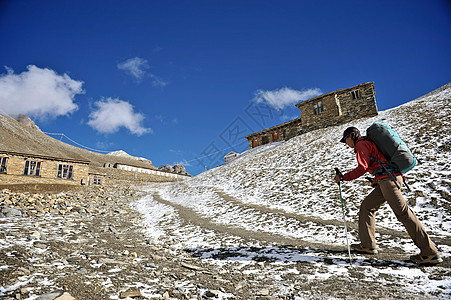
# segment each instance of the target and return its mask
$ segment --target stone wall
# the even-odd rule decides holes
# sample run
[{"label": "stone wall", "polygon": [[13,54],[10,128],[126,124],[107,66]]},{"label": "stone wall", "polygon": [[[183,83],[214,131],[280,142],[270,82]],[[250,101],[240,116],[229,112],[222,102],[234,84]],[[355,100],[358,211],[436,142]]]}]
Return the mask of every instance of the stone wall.
[{"label": "stone wall", "polygon": [[36,176],[14,175],[4,174],[0,174],[0,185],[11,185],[24,184],[28,185],[33,184],[66,185],[80,186],[81,183],[73,180],[69,180],[58,178],[47,178]]},{"label": "stone wall", "polygon": [[[356,87],[344,90],[337,91],[336,96],[337,100],[341,107],[341,114],[337,121],[340,123],[345,123],[357,119],[367,117],[372,117],[377,115],[378,113],[375,95],[376,94],[373,82],[368,82],[370,83],[362,84]],[[360,98],[352,99],[350,92],[358,90],[360,94]]]},{"label": "stone wall", "polygon": [[[24,183],[40,181],[42,183],[48,183],[55,184],[53,183],[74,184],[81,184],[82,178],[87,178],[88,174],[89,166],[88,162],[71,161],[49,157],[12,153],[1,153],[0,157],[7,157],[6,174],[1,174],[0,178],[2,182],[9,182],[14,181],[17,183]],[[66,165],[70,165],[73,167],[72,176],[70,179],[57,178],[59,164]],[[40,163],[39,176],[33,175],[24,175],[26,161]]]},{"label": "stone wall", "polygon": [[[374,82],[369,82],[353,87],[339,90],[310,99],[295,105],[300,109],[301,117],[303,121],[302,128],[304,132],[326,127],[339,125],[357,119],[374,116],[378,114],[375,96]],[[314,112],[314,104],[321,102],[323,107],[323,112],[316,114]]]},{"label": "stone wall", "polygon": [[[101,174],[102,178],[106,184],[113,184],[127,181],[130,182],[166,182],[177,181],[181,180],[181,179],[158,175],[127,171],[114,168],[91,168],[92,174]],[[178,176],[183,177],[189,178],[186,176]],[[90,185],[92,182],[90,179]]]},{"label": "stone wall", "polygon": [[[335,94],[331,93],[323,96],[317,97],[301,103],[297,106],[300,110],[301,117],[303,122],[302,123],[302,128],[311,127],[317,125],[321,125],[326,122],[340,115],[340,109],[335,97]],[[314,104],[319,104],[317,103],[322,102],[323,112],[319,114],[314,114]]]},{"label": "stone wall", "polygon": [[270,128],[245,136],[248,140],[249,145],[249,149],[254,148],[254,145],[263,145],[263,144],[286,140],[295,136],[302,130],[302,122],[301,118],[293,120]]}]

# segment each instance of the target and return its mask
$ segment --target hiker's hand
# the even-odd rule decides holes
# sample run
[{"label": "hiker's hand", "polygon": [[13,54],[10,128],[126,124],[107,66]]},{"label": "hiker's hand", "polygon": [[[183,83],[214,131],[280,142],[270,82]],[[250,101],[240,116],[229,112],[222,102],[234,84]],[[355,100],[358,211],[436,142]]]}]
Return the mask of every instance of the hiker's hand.
[{"label": "hiker's hand", "polygon": [[337,175],[339,174],[335,175],[334,179],[337,184],[341,181],[341,179],[339,175]]}]

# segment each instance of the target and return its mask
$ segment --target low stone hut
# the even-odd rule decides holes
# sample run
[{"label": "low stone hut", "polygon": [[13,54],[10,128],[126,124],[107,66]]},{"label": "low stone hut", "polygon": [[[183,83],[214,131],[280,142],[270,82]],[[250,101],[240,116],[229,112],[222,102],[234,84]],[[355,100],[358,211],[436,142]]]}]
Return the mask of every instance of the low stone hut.
[{"label": "low stone hut", "polygon": [[226,164],[227,164],[236,159],[239,155],[239,153],[235,152],[231,151],[233,152],[230,152],[224,156],[225,165]]}]

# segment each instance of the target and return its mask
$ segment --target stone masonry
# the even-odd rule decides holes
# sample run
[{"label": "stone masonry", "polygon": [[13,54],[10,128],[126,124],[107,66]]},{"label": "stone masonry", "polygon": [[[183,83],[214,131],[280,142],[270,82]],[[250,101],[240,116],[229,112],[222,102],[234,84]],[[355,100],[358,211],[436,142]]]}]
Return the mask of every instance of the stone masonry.
[{"label": "stone masonry", "polygon": [[[44,156],[11,152],[0,151],[0,157],[6,158],[6,170],[0,176],[1,183],[32,183],[37,181],[41,183],[55,183],[74,184],[79,185],[82,179],[88,177],[89,163],[88,161],[82,161]],[[72,175],[70,179],[57,178],[59,165],[68,165],[72,166]],[[27,161],[30,169],[31,162],[39,163],[39,173],[37,177],[36,173],[35,169],[33,175],[25,175],[24,170],[25,172]]]}]

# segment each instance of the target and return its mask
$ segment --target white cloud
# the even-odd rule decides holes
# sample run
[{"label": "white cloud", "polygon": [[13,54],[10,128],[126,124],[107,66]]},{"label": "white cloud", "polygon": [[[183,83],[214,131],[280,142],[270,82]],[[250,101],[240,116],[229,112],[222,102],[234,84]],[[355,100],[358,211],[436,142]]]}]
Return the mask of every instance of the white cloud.
[{"label": "white cloud", "polygon": [[7,67],[7,74],[0,74],[0,112],[5,113],[14,117],[19,114],[24,114],[38,118],[53,118],[69,114],[77,110],[79,106],[73,102],[75,95],[84,93],[82,88],[83,82],[71,79],[67,74],[59,75],[54,71],[50,69],[44,68],[43,69],[33,65],[29,65],[26,71],[16,75],[13,70]]},{"label": "white cloud", "polygon": [[294,90],[287,87],[284,87],[277,90],[267,91],[262,90],[258,90],[255,94],[254,102],[259,103],[266,103],[271,106],[278,110],[281,110],[286,107],[320,95],[323,94],[319,88],[303,90],[303,91]]},{"label": "white cloud", "polygon": [[145,77],[150,77],[153,86],[164,86],[168,84],[166,82],[154,74],[147,71],[150,67],[147,60],[139,57],[135,57],[126,60],[118,64],[117,63],[117,68],[125,72],[135,78],[136,80],[141,81]]},{"label": "white cloud", "polygon": [[134,57],[122,62],[117,65],[118,69],[125,71],[125,72],[139,80],[146,74],[146,70],[149,69],[148,61],[144,59],[138,57]]},{"label": "white cloud", "polygon": [[152,85],[155,86],[159,86],[163,87],[167,85],[167,82],[163,80],[155,75],[151,73],[148,74],[152,81]]},{"label": "white cloud", "polygon": [[89,115],[88,125],[101,133],[115,133],[122,127],[126,127],[130,132],[139,136],[146,133],[152,133],[152,129],[142,127],[141,123],[145,118],[143,114],[135,113],[132,105],[128,102],[119,99],[107,98],[108,99],[95,102],[96,109]]}]

